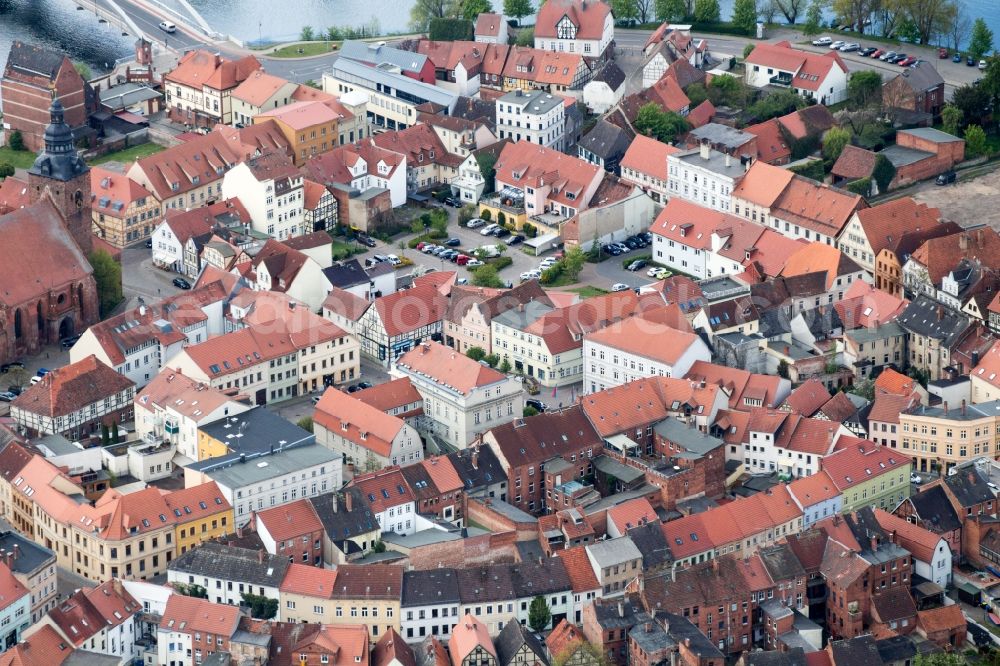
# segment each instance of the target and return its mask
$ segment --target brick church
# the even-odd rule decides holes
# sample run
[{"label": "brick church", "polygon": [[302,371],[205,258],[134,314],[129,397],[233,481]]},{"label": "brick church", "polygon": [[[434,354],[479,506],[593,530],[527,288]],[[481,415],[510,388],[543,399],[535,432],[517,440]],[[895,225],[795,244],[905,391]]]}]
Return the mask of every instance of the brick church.
[{"label": "brick church", "polygon": [[92,248],[89,169],[74,149],[71,128],[65,123],[63,105],[55,98],[49,109],[50,122],[44,133],[44,147],[28,174],[26,205],[0,217],[0,364],[38,353],[45,345],[57,343],[61,338],[81,332],[99,320],[98,294],[92,268],[87,258]]}]

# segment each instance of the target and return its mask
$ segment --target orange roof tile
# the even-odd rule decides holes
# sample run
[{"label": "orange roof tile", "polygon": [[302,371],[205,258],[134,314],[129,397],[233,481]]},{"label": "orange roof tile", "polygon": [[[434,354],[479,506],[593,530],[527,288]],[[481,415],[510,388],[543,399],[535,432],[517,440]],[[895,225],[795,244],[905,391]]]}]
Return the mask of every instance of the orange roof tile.
[{"label": "orange roof tile", "polygon": [[259,511],[254,515],[259,530],[261,525],[276,542],[284,541],[299,537],[306,533],[321,532],[324,528],[311,502],[304,498],[289,503]]},{"label": "orange roof tile", "polygon": [[205,518],[214,514],[226,512],[233,510],[231,504],[220,491],[215,481],[211,481],[186,488],[174,490],[164,495],[164,500],[178,522],[188,522]]},{"label": "orange roof tile", "polygon": [[388,456],[391,452],[393,440],[405,424],[402,420],[365,403],[338,389],[331,387],[325,391],[316,406],[313,417],[315,423],[365,449],[369,449],[381,456]]},{"label": "orange roof tile", "polygon": [[373,511],[377,513],[385,511],[389,508],[415,501],[412,490],[407,483],[398,466],[390,466],[378,471],[354,477],[350,485],[356,487],[366,494]]},{"label": "orange roof tile", "polygon": [[651,233],[697,249],[710,250],[712,233],[718,228],[743,224],[741,219],[727,213],[706,208],[678,197],[672,197],[660,212],[650,228]]},{"label": "orange roof tile", "polygon": [[484,650],[495,657],[497,656],[495,648],[486,625],[470,614],[466,614],[452,629],[451,638],[449,642],[449,650],[454,666],[462,666],[465,659],[477,646],[481,646]]},{"label": "orange roof tile", "polygon": [[206,50],[199,49],[188,52],[182,56],[175,68],[164,76],[164,81],[168,83],[176,83],[199,90],[205,87],[220,91],[225,91],[233,89],[253,72],[261,68],[261,64],[254,56],[249,55],[235,61],[225,59],[220,56]]},{"label": "orange roof tile", "polygon": [[932,562],[938,546],[942,540],[941,536],[895,515],[887,512],[880,508],[875,508],[874,513],[875,517],[883,529],[895,535],[895,542],[907,550],[917,559],[928,563]]},{"label": "orange roof tile", "polygon": [[983,228],[927,240],[911,254],[910,259],[927,269],[927,280],[934,285],[939,285],[943,277],[953,270],[962,258],[977,259],[986,265],[993,265],[996,256],[1000,256],[1000,234],[988,226]]},{"label": "orange roof tile", "polygon": [[602,437],[631,430],[640,425],[646,425],[663,420],[671,413],[690,407],[693,413],[702,413],[710,417],[720,387],[713,385],[701,386],[687,379],[664,377],[648,377],[581,397],[580,404],[593,426]]},{"label": "orange roof tile", "polygon": [[856,146],[848,144],[843,150],[831,169],[832,175],[852,181],[872,176],[878,156],[875,152]]},{"label": "orange roof tile", "polygon": [[0,184],[0,216],[14,210],[30,205],[31,201],[28,191],[28,183],[14,176],[8,176]]},{"label": "orange roof tile", "polygon": [[640,316],[633,316],[619,321],[585,335],[585,341],[606,346],[671,366],[676,363],[693,347],[704,346],[699,336],[691,332],[678,330],[674,327]]},{"label": "orange roof tile", "polygon": [[5,609],[25,596],[29,595],[28,589],[23,586],[17,579],[6,564],[0,563],[0,610]]},{"label": "orange roof tile", "polygon": [[787,408],[804,416],[811,417],[831,398],[830,394],[826,387],[817,379],[811,378],[792,391],[785,401],[782,406]]},{"label": "orange roof tile", "polygon": [[0,654],[0,666],[60,666],[74,651],[50,624],[42,624],[30,637],[24,638],[5,652]]},{"label": "orange roof tile", "polygon": [[283,78],[269,74],[261,70],[257,70],[252,73],[232,91],[231,97],[242,101],[252,106],[261,107],[284,86],[292,83]]},{"label": "orange roof tile", "polygon": [[13,409],[49,417],[66,416],[80,411],[97,402],[123,394],[129,401],[134,392],[135,383],[97,359],[93,354],[81,360],[48,373],[42,380],[31,386],[10,404]]},{"label": "orange roof tile", "polygon": [[846,331],[857,328],[864,328],[873,327],[892,321],[905,310],[909,302],[902,298],[894,296],[876,288],[871,284],[861,280],[856,280],[845,294],[842,300],[834,304],[835,309],[840,317]]},{"label": "orange roof tile", "polygon": [[667,156],[679,152],[678,148],[643,135],[637,134],[622,158],[620,164],[623,169],[631,169],[642,174],[646,174],[667,183],[668,177]]},{"label": "orange roof tile", "polygon": [[1000,340],[992,345],[988,351],[982,355],[980,362],[972,371],[970,375],[995,387],[1000,388]]},{"label": "orange roof tile", "polygon": [[296,563],[290,563],[280,587],[282,593],[296,594],[324,599],[331,599],[335,588],[337,574],[336,569],[329,569]]},{"label": "orange roof tile", "polygon": [[865,440],[857,440],[858,444],[842,448],[822,458],[820,462],[821,469],[826,471],[839,490],[843,491],[880,475],[900,471],[908,475],[913,459],[895,449],[884,447]]},{"label": "orange roof tile", "polygon": [[837,279],[845,273],[854,272],[860,272],[861,268],[855,264],[840,250],[833,246],[817,241],[802,246],[788,258],[781,273],[784,278],[802,276],[812,273],[825,273],[825,288],[830,291],[836,283]]},{"label": "orange roof tile", "polygon": [[547,1],[538,11],[536,20],[535,37],[556,38],[557,34],[557,24],[564,16],[568,17],[576,28],[576,38],[584,40],[600,40],[603,34],[604,25],[607,18],[611,13],[611,9],[608,4],[600,0],[554,0],[550,6]]},{"label": "orange roof tile", "polygon": [[496,37],[499,33],[501,24],[504,19],[500,14],[483,12],[479,14],[476,21],[474,32],[475,36]]},{"label": "orange roof tile", "polygon": [[910,396],[916,388],[916,381],[913,379],[891,368],[885,368],[879,375],[875,381],[874,387],[877,392],[887,393],[899,396]]},{"label": "orange roof tile", "polygon": [[904,234],[939,225],[941,221],[940,209],[928,207],[925,203],[918,203],[910,197],[903,197],[857,211],[858,220],[861,224],[874,255],[890,246]]},{"label": "orange roof tile", "polygon": [[119,218],[133,215],[128,211],[129,206],[152,195],[146,188],[122,174],[96,166],[91,168],[91,207],[94,211]]},{"label": "orange roof tile", "polygon": [[581,593],[600,589],[601,585],[594,572],[584,544],[567,549],[557,550],[555,554],[564,559],[565,568],[572,585],[574,593]]},{"label": "orange roof tile", "polygon": [[607,520],[615,524],[621,534],[625,534],[628,530],[642,525],[648,522],[658,522],[659,518],[649,501],[644,497],[640,497],[625,502],[614,507],[607,512]]},{"label": "orange roof tile", "polygon": [[447,299],[436,284],[427,283],[415,284],[412,288],[375,299],[374,305],[388,336],[393,338],[442,320],[447,307]]},{"label": "orange roof tile", "polygon": [[839,496],[840,492],[835,485],[829,475],[824,469],[814,474],[796,479],[787,486],[791,495],[796,499],[800,506],[804,509],[821,502],[833,499]]},{"label": "orange roof tile", "polygon": [[[422,413],[423,398],[415,388],[408,377],[403,377],[376,385],[368,389],[353,394],[354,398],[384,412],[403,418]],[[419,406],[406,412],[394,412],[394,410],[415,404]]]},{"label": "orange roof tile", "polygon": [[773,216],[830,237],[837,237],[856,210],[867,206],[864,199],[858,195],[822,184],[816,182],[801,176],[793,175],[792,179],[771,207],[771,212]]},{"label": "orange roof tile", "polygon": [[795,73],[793,84],[796,88],[817,91],[824,82],[827,75],[834,67],[840,67],[845,74],[848,69],[837,53],[833,52],[819,54],[793,49],[789,42],[784,41],[776,43],[758,43],[746,59],[747,64],[758,65]]},{"label": "orange roof tile", "polygon": [[767,121],[747,127],[744,131],[757,136],[757,161],[769,164],[773,164],[786,161],[791,158],[791,150],[781,130],[781,126],[777,119],[771,119]]},{"label": "orange roof tile", "polygon": [[587,204],[586,199],[592,186],[596,186],[602,177],[603,171],[597,166],[573,156],[523,140],[505,145],[495,165],[497,182],[522,189],[528,187],[536,188],[551,184],[550,200],[562,203],[573,209],[584,209]]},{"label": "orange roof tile", "polygon": [[545,642],[550,654],[555,658],[564,658],[568,656],[582,643],[587,642],[583,632],[568,620],[564,618],[545,639]]},{"label": "orange roof tile", "polygon": [[198,632],[231,638],[239,624],[240,612],[239,608],[225,604],[214,603],[204,599],[177,594],[172,594],[168,598],[159,626],[164,630],[191,634]]},{"label": "orange roof tile", "polygon": [[403,371],[415,373],[440,385],[446,385],[465,395],[471,394],[475,390],[507,381],[507,376],[458,352],[453,349],[435,341],[424,341],[398,358],[395,366]]},{"label": "orange roof tile", "polygon": [[450,458],[443,456],[433,456],[429,458],[426,458],[420,463],[429,475],[437,490],[441,494],[453,492],[461,489],[465,486]]}]

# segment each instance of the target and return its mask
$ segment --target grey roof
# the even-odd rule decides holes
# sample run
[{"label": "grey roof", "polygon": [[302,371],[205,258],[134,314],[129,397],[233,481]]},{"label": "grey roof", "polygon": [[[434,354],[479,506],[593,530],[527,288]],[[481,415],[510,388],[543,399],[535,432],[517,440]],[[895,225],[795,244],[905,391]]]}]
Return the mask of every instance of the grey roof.
[{"label": "grey roof", "polygon": [[162,97],[161,93],[148,86],[135,83],[124,83],[100,91],[100,101],[102,105],[114,110],[125,109],[135,104]]},{"label": "grey roof", "polygon": [[643,555],[643,569],[648,570],[673,561],[673,556],[662,530],[660,522],[651,522],[628,530],[628,536],[633,542]]},{"label": "grey roof", "polygon": [[883,662],[887,663],[896,662],[907,662],[913,660],[917,653],[916,647],[913,641],[909,636],[902,635],[898,635],[876,641],[876,648]]},{"label": "grey roof", "polygon": [[276,588],[280,587],[289,564],[287,556],[264,553],[262,559],[259,551],[225,545],[214,542],[207,542],[173,560],[168,567],[171,571],[218,579],[242,582],[254,585]]},{"label": "grey roof", "polygon": [[464,604],[480,602],[503,601],[516,599],[511,578],[510,566],[506,564],[480,566],[457,570],[458,576],[460,601]]},{"label": "grey roof", "polygon": [[886,158],[897,168],[909,165],[934,156],[929,152],[896,145],[890,145],[878,153]]},{"label": "grey roof", "polygon": [[945,143],[961,141],[963,139],[933,128],[922,127],[909,129],[899,130],[899,133],[903,133],[912,135],[922,139],[940,143]]},{"label": "grey roof", "polygon": [[309,445],[278,451],[273,454],[264,453],[254,457],[249,456],[242,463],[238,453],[220,458],[214,458],[192,464],[187,468],[200,471],[221,485],[230,488],[239,488],[302,470],[308,467],[329,463],[341,459],[341,455],[317,444]]},{"label": "grey roof", "polygon": [[636,559],[641,559],[642,554],[628,535],[614,539],[610,539],[585,546],[595,562],[602,568],[624,563]]},{"label": "grey roof", "polygon": [[407,571],[403,572],[401,602],[402,607],[424,606],[453,603],[458,604],[460,600],[458,572],[450,567],[434,569]]},{"label": "grey roof", "polygon": [[533,301],[524,305],[523,311],[521,308],[513,308],[493,317],[493,322],[518,330],[522,330],[541,317],[556,309],[550,305],[537,301]]},{"label": "grey roof", "polygon": [[376,90],[378,86],[391,88],[394,92],[402,92],[408,96],[405,102],[419,105],[423,102],[432,102],[447,107],[450,111],[454,106],[457,95],[442,88],[422,82],[404,75],[379,68],[374,68],[357,61],[342,57],[336,60],[332,66],[332,74],[335,78],[369,90]]},{"label": "grey roof", "polygon": [[534,654],[534,662],[545,666],[549,664],[546,651],[539,639],[518,621],[507,623],[496,638],[494,644],[500,666],[507,666],[513,662],[518,652],[525,646]]},{"label": "grey roof", "polygon": [[265,452],[296,444],[302,445],[311,443],[316,440],[312,434],[284,418],[262,407],[257,407],[233,416],[228,416],[202,426],[198,430],[223,443],[234,452],[247,454]]},{"label": "grey roof", "polygon": [[[454,467],[467,492],[486,487],[498,483],[506,482],[507,477],[493,449],[489,446],[481,446],[477,449],[471,447],[451,453],[447,456]],[[475,465],[473,465],[473,455],[477,450]]]},{"label": "grey roof", "polygon": [[453,541],[459,541],[463,539],[462,535],[452,531],[430,528],[432,529],[423,529],[408,535],[401,535],[394,532],[384,532],[382,538],[387,545],[396,546],[403,549],[407,549]]},{"label": "grey roof", "polygon": [[[70,653],[61,664],[68,666],[118,666],[121,662],[121,658],[114,655],[110,655],[79,649]],[[206,660],[202,664],[209,664]]]},{"label": "grey roof", "polygon": [[722,440],[702,432],[696,428],[689,426],[674,418],[667,418],[654,426],[654,432],[670,442],[680,445],[688,452],[699,458],[722,446]]},{"label": "grey roof", "polygon": [[509,565],[512,588],[516,596],[522,598],[568,591],[572,589],[572,584],[565,567],[565,560],[559,556],[540,559],[542,560]]},{"label": "grey roof", "polygon": [[887,323],[881,324],[877,327],[864,327],[845,331],[844,335],[859,343],[864,343],[882,340],[907,334],[900,325],[894,321]]},{"label": "grey roof", "polygon": [[507,93],[496,100],[497,104],[508,104],[522,107],[522,114],[533,115],[544,115],[553,109],[565,105],[565,99],[542,90],[535,90],[528,92],[518,89]]},{"label": "grey roof", "polygon": [[[379,530],[379,526],[364,494],[359,488],[346,488],[341,491],[322,494],[309,499],[331,541],[337,544],[341,541]],[[350,495],[351,507],[348,511],[346,498]]]},{"label": "grey roof", "polygon": [[[973,468],[964,470],[958,473],[945,477],[944,482],[962,507],[971,507],[980,503],[993,500],[995,496],[994,491],[989,487],[987,479],[983,477],[978,470]],[[995,402],[986,404],[999,404]]]},{"label": "grey roof", "polygon": [[709,660],[720,663],[726,659],[721,651],[693,624],[685,617],[673,613],[657,611],[657,617],[666,619],[666,633],[678,643],[687,643],[687,649],[700,657],[701,661]]},{"label": "grey roof", "polygon": [[65,55],[56,51],[47,49],[32,43],[27,43],[19,41],[13,41],[8,55],[6,68],[8,72],[12,70],[31,76],[43,75],[53,81],[64,61]]},{"label": "grey roof", "polygon": [[941,304],[922,294],[909,304],[902,314],[897,317],[896,322],[909,332],[925,337],[929,337],[940,341],[944,347],[950,349],[953,345],[970,325],[969,318],[965,315]]},{"label": "grey roof", "polygon": [[794,612],[784,603],[778,599],[770,599],[760,603],[760,608],[766,613],[772,617],[778,619],[790,616]]},{"label": "grey roof", "polygon": [[784,543],[759,550],[759,555],[764,566],[773,580],[804,577],[807,573],[792,549],[787,543]]},{"label": "grey roof", "polygon": [[417,52],[408,51],[385,45],[372,44],[358,40],[345,40],[342,44],[340,51],[342,57],[373,65],[389,64],[398,67],[404,72],[421,73],[427,61],[427,57]]},{"label": "grey roof", "polygon": [[607,84],[612,91],[617,91],[627,78],[624,72],[614,62],[610,62],[591,78],[591,82],[602,82]]},{"label": "grey roof", "polygon": [[10,569],[16,573],[30,575],[44,566],[55,562],[56,553],[13,531],[0,531],[0,551],[14,553],[17,545],[17,555],[10,561]]},{"label": "grey roof", "polygon": [[626,483],[630,483],[646,476],[642,470],[622,464],[607,456],[601,456],[593,459],[593,464],[596,469],[617,479]]},{"label": "grey roof", "polygon": [[506,502],[495,498],[490,498],[488,501],[491,510],[509,519],[519,523],[537,523],[536,517]]},{"label": "grey roof", "polygon": [[330,282],[332,286],[344,289],[363,284],[368,284],[370,280],[369,276],[361,265],[358,260],[353,258],[349,260],[336,263],[329,267],[322,270],[324,274]]},{"label": "grey roof", "polygon": [[677,153],[669,157],[688,164],[692,166],[710,171],[716,174],[738,180],[745,174],[745,170],[739,158],[733,158],[719,151],[712,150],[707,160],[701,157],[699,148]]},{"label": "grey roof", "polygon": [[632,627],[628,634],[631,639],[648,655],[652,655],[660,651],[667,650],[673,650],[676,646],[675,641],[667,634],[662,625],[657,622],[641,622]]},{"label": "grey roof", "polygon": [[729,150],[736,150],[754,139],[755,135],[718,123],[708,123],[700,127],[691,130],[689,135],[691,139],[700,140],[708,140],[713,147],[721,146]]},{"label": "grey roof", "polygon": [[44,150],[38,155],[28,173],[65,182],[89,171],[89,168],[77,152],[74,143],[72,129],[65,123],[63,106],[58,98],[53,98],[49,111],[51,121],[44,133]]},{"label": "grey roof", "polygon": [[877,648],[875,639],[870,635],[864,635],[854,638],[831,642],[830,647],[832,651],[833,662],[838,666],[878,666],[883,663]]},{"label": "grey roof", "polygon": [[960,529],[962,524],[942,486],[937,485],[910,496],[909,500],[920,519],[923,527],[939,534]]},{"label": "grey roof", "polygon": [[805,657],[805,652],[802,647],[796,647],[786,652],[774,650],[764,651],[751,651],[745,654],[745,666],[805,666],[806,662]]},{"label": "grey roof", "polygon": [[73,454],[80,453],[82,449],[74,445],[74,443],[62,435],[58,434],[51,434],[31,441],[39,450],[43,447],[47,449],[55,456],[69,455]]},{"label": "grey roof", "polygon": [[596,124],[593,129],[580,140],[578,147],[582,148],[605,160],[621,159],[629,147],[634,138],[634,134],[601,118]]},{"label": "grey roof", "polygon": [[913,90],[921,93],[932,89],[944,85],[944,81],[937,69],[927,62],[923,62],[918,66],[906,68],[892,80],[901,80],[909,87]]},{"label": "grey roof", "polygon": [[596,599],[593,603],[594,616],[602,630],[629,629],[639,622],[651,621],[651,617],[645,610],[640,602],[638,594],[628,594],[618,599]]}]

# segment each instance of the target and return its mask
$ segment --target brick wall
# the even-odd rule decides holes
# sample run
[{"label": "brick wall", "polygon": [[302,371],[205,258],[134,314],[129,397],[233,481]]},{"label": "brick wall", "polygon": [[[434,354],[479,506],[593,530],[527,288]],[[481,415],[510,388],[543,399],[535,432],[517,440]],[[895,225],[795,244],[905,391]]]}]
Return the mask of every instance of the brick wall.
[{"label": "brick wall", "polygon": [[724,451],[721,446],[716,454],[693,460],[676,459],[675,463],[680,469],[670,473],[666,473],[651,469],[634,458],[627,458],[606,449],[604,454],[621,463],[644,471],[646,482],[657,487],[660,491],[654,496],[647,496],[654,508],[661,506],[669,510],[675,509],[678,501],[692,497],[718,497],[724,493],[725,477],[725,460]]},{"label": "brick wall", "polygon": [[891,186],[893,188],[916,181],[932,178],[950,169],[956,164],[964,160],[964,151],[965,145],[963,140],[946,143],[935,143],[910,134],[901,132],[896,135],[897,145],[918,150],[922,150],[934,154],[934,156],[899,168]]},{"label": "brick wall", "polygon": [[[10,129],[6,133],[8,140],[11,132],[17,130],[21,131],[27,151],[38,152],[44,147],[44,132],[50,120],[49,109],[51,102],[51,91],[40,83],[36,85],[16,80],[4,79],[0,85],[0,97],[4,102],[4,123],[10,125]],[[63,65],[58,72],[53,83],[57,95],[65,111],[64,116],[66,123],[72,127],[85,126],[87,119],[87,111],[85,107],[84,82],[68,59],[64,59]]]},{"label": "brick wall", "polygon": [[514,531],[506,531],[499,533],[492,533],[456,540],[416,547],[410,550],[407,563],[415,569],[430,569],[440,567],[451,567],[464,568],[468,566],[498,562],[517,562],[515,543],[519,535]]},{"label": "brick wall", "polygon": [[517,522],[492,509],[490,500],[468,499],[466,518],[492,532],[503,532],[512,531],[516,532],[516,540],[534,540],[537,536],[537,520],[522,522]]}]

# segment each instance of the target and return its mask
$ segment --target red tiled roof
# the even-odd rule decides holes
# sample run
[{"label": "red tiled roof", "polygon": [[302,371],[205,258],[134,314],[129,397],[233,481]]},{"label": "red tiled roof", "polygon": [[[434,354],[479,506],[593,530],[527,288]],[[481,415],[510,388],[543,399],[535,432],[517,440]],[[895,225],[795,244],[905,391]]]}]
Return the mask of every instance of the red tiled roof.
[{"label": "red tiled roof", "polygon": [[676,413],[689,406],[693,413],[710,416],[720,387],[713,385],[701,387],[695,382],[680,378],[658,377],[648,377],[584,396],[580,400],[580,404],[590,421],[602,437],[631,430],[638,426],[658,422],[667,417],[672,412]]},{"label": "red tiled roof", "polygon": [[375,299],[374,306],[389,338],[397,337],[442,320],[447,307],[447,300],[436,284],[415,282],[412,288]]},{"label": "red tiled roof", "polygon": [[835,176],[851,181],[868,177],[872,175],[878,155],[874,152],[849,144],[842,151],[832,168],[831,173]]},{"label": "red tiled roof", "polygon": [[256,107],[261,107],[284,86],[291,83],[286,79],[266,73],[262,70],[257,70],[252,73],[232,91],[231,97],[245,102]]},{"label": "red tiled roof", "polygon": [[658,522],[659,520],[655,511],[645,496],[627,501],[608,510],[607,515],[607,520],[615,525],[621,534],[625,534],[628,530],[642,525],[648,522]]},{"label": "red tiled roof", "polygon": [[583,632],[568,620],[564,618],[554,630],[545,638],[545,642],[550,654],[555,658],[563,658],[569,655],[576,649],[579,644],[586,642]]},{"label": "red tiled roof", "polygon": [[240,612],[239,608],[225,604],[214,603],[204,599],[177,594],[172,594],[168,598],[159,626],[163,630],[192,634],[196,632],[231,638],[239,624]]},{"label": "red tiled roof", "polygon": [[[689,350],[700,345],[700,337],[689,331],[679,330],[675,327],[658,322],[644,316],[636,315],[619,321],[585,335],[585,340],[662,363],[669,365],[676,364]],[[662,344],[669,339],[670,344]],[[687,322],[681,315],[681,321]]]},{"label": "red tiled roof", "polygon": [[603,172],[600,167],[575,157],[525,141],[505,145],[495,165],[497,182],[519,188],[551,186],[549,198],[575,209],[584,209],[587,204],[586,198],[593,186],[595,190]]},{"label": "red tiled roof", "polygon": [[345,113],[348,118],[353,117],[345,108],[339,112],[326,103],[319,101],[297,101],[260,114],[255,117],[255,122],[261,122],[265,119],[272,119],[282,122],[297,131],[304,131],[316,126],[345,119]]},{"label": "red tiled roof", "polygon": [[634,313],[639,309],[640,299],[630,290],[592,297],[567,307],[557,308],[543,315],[524,328],[524,332],[540,336],[544,341],[549,353],[554,355],[582,347],[582,337],[589,332],[597,330]]},{"label": "red tiled roof", "polygon": [[351,321],[357,322],[365,312],[371,304],[371,302],[352,293],[338,287],[333,287],[331,291],[322,305],[322,308],[342,316]]},{"label": "red tiled roof", "polygon": [[378,471],[354,477],[350,485],[356,487],[367,496],[373,511],[377,513],[384,512],[389,508],[416,501],[413,494],[398,466],[390,466]]},{"label": "red tiled roof", "polygon": [[486,625],[471,614],[467,614],[453,626],[449,647],[449,652],[454,666],[463,666],[465,658],[477,647],[481,647],[496,658],[496,650]]},{"label": "red tiled roof", "polygon": [[[42,380],[31,386],[11,403],[13,409],[52,418],[68,415],[84,409],[90,405],[129,391],[135,387],[135,383],[98,360],[93,354],[80,361],[49,372]],[[129,393],[124,396],[129,403],[133,394]]]},{"label": "red tiled roof", "polygon": [[817,379],[811,378],[792,391],[783,404],[783,407],[787,407],[792,411],[808,417],[813,416],[830,398],[830,394],[826,387]]},{"label": "red tiled roof", "polygon": [[[1000,388],[1000,341],[998,341],[982,356],[979,364],[972,370],[971,375],[995,387]],[[999,293],[997,298],[1000,298]]]},{"label": "red tiled roof", "polygon": [[[403,377],[385,382],[353,394],[354,398],[383,412],[391,413],[391,410],[413,404],[423,405],[423,398],[414,387],[408,377]],[[403,418],[422,412],[422,406],[410,412],[399,413],[394,415]]]},{"label": "red tiled roof", "polygon": [[164,500],[177,522],[189,522],[202,519],[213,514],[231,511],[232,507],[230,503],[220,491],[215,481],[210,481],[186,488],[174,490],[164,495]]},{"label": "red tiled roof", "polygon": [[475,36],[492,37],[496,37],[499,33],[503,18],[500,14],[483,12],[479,14],[476,21],[474,32]]},{"label": "red tiled roof", "polygon": [[706,208],[678,197],[672,197],[661,211],[649,229],[652,233],[696,249],[707,250],[711,248],[711,235],[717,229],[724,226],[740,225],[743,221],[727,213]]},{"label": "red tiled roof", "polygon": [[59,634],[53,626],[46,624],[40,624],[39,628],[29,637],[22,637],[20,641],[5,652],[0,654],[0,666],[60,666],[73,653],[73,649]]},{"label": "red tiled roof", "polygon": [[552,4],[547,1],[538,11],[535,27],[535,38],[557,38],[557,24],[565,15],[577,28],[576,40],[600,40],[603,34],[604,24],[611,11],[610,5],[600,0],[550,0]]},{"label": "red tiled roof", "polygon": [[791,158],[791,151],[785,138],[782,133],[777,119],[770,120],[745,128],[745,132],[755,135],[757,139],[757,156],[758,160],[768,164],[773,164],[786,161]]},{"label": "red tiled roof", "polygon": [[245,159],[244,153],[229,142],[221,132],[211,132],[141,159],[134,163],[129,170],[129,177],[139,180],[139,173],[144,175],[150,189],[158,200],[162,201],[185,194],[190,191],[221,180],[225,172]]},{"label": "red tiled roof", "polygon": [[456,491],[462,489],[464,486],[463,482],[450,458],[443,456],[434,456],[426,458],[420,463],[431,479],[438,492],[442,494]]},{"label": "red tiled roof", "polygon": [[311,503],[306,499],[300,499],[293,502],[258,511],[255,515],[258,529],[262,526],[273,539],[277,542],[285,541],[300,537],[304,534],[323,531],[323,525]]},{"label": "red tiled roof", "polygon": [[643,135],[637,134],[622,158],[620,164],[623,169],[631,169],[658,179],[666,183],[668,178],[667,156],[679,152],[678,148]]},{"label": "red tiled roof", "polygon": [[91,206],[92,210],[114,217],[125,217],[131,215],[127,211],[130,205],[137,201],[151,196],[150,192],[144,187],[120,173],[95,166],[91,170]]},{"label": "red tiled roof", "polygon": [[874,387],[877,392],[888,393],[899,396],[910,396],[916,388],[916,381],[906,375],[904,375],[891,368],[885,368],[879,375],[875,381]]},{"label": "red tiled roof", "polygon": [[965,616],[958,603],[927,610],[918,610],[917,615],[918,625],[927,633],[955,630],[961,628],[961,635],[965,635],[964,629],[967,623]]},{"label": "red tiled roof", "polygon": [[[324,599],[332,598],[336,583],[337,573],[336,569],[329,569],[297,563],[290,563],[280,587],[282,593],[296,594]],[[308,504],[307,500],[302,500]]]},{"label": "red tiled roof", "polygon": [[858,195],[821,184],[801,176],[794,176],[771,208],[772,216],[831,237],[836,237],[848,222],[855,211],[867,206],[864,199]]},{"label": "red tiled roof", "polygon": [[940,209],[928,207],[925,203],[918,203],[910,197],[903,197],[857,211],[857,216],[875,256],[883,249],[889,247],[905,233],[919,231],[924,228],[933,227],[941,223]]},{"label": "red tiled roof", "polygon": [[7,176],[0,184],[0,215],[4,215],[13,210],[29,205],[31,201],[28,191],[28,183],[14,176]]},{"label": "red tiled roof", "polygon": [[927,280],[935,286],[940,284],[942,278],[955,268],[959,261],[963,258],[980,260],[984,265],[994,265],[995,258],[1000,255],[1000,234],[987,225],[987,227],[927,240],[913,252],[910,258],[927,269]]},{"label": "red tiled roof", "polygon": [[890,322],[903,312],[908,304],[907,300],[887,293],[862,280],[856,280],[845,294],[843,299],[833,304],[846,331],[858,328],[867,328]]},{"label": "red tiled roof", "polygon": [[836,498],[841,494],[826,471],[821,469],[818,473],[799,478],[788,485],[788,490],[804,509],[821,502]]},{"label": "red tiled roof", "polygon": [[745,61],[749,65],[758,65],[794,73],[793,87],[817,91],[824,82],[827,75],[834,67],[840,67],[846,74],[847,68],[836,52],[819,54],[793,49],[788,41],[783,41],[774,44],[766,43],[758,43]]},{"label": "red tiled roof", "polygon": [[175,68],[164,76],[164,83],[175,83],[199,90],[204,87],[219,91],[227,91],[236,87],[253,72],[261,68],[261,64],[254,56],[249,55],[237,60],[228,60],[206,50],[198,49],[184,54]]},{"label": "red tiled roof", "polygon": [[[821,468],[827,472],[836,486],[842,491],[881,475],[898,470],[908,474],[912,461],[911,457],[896,450],[863,440],[858,440],[858,444],[842,448],[822,458],[820,462]],[[904,484],[909,479],[904,477]]]},{"label": "red tiled roof", "polygon": [[686,119],[689,125],[693,128],[701,127],[712,121],[716,112],[716,108],[711,101],[706,99],[694,108],[690,110]]},{"label": "red tiled roof", "polygon": [[447,385],[465,395],[471,394],[473,390],[506,381],[507,376],[460,353],[453,349],[435,341],[425,341],[413,348],[397,359],[396,366],[410,372],[416,373],[440,385]]},{"label": "red tiled roof", "polygon": [[578,404],[558,411],[550,411],[492,428],[488,434],[495,440],[500,453],[511,468],[515,468],[538,463],[559,455],[564,451],[578,451],[582,448],[592,448],[597,456],[603,446],[603,440]]},{"label": "red tiled roof", "polygon": [[392,442],[404,425],[402,420],[355,398],[351,395],[332,387],[325,391],[316,406],[313,417],[316,424],[325,428],[329,431],[379,455],[385,457],[391,453]]},{"label": "red tiled roof", "polygon": [[875,517],[883,529],[894,534],[898,544],[907,550],[917,559],[927,563],[931,563],[938,546],[942,540],[940,536],[922,527],[881,509],[877,507],[874,511]]},{"label": "red tiled roof", "polygon": [[781,195],[791,182],[794,176],[793,172],[766,163],[762,161],[755,161],[733,191],[733,197],[740,199],[765,208],[770,208]]},{"label": "red tiled roof", "polygon": [[565,568],[572,585],[574,594],[601,589],[601,585],[594,572],[584,544],[567,549],[557,550],[555,554],[564,559]]}]

